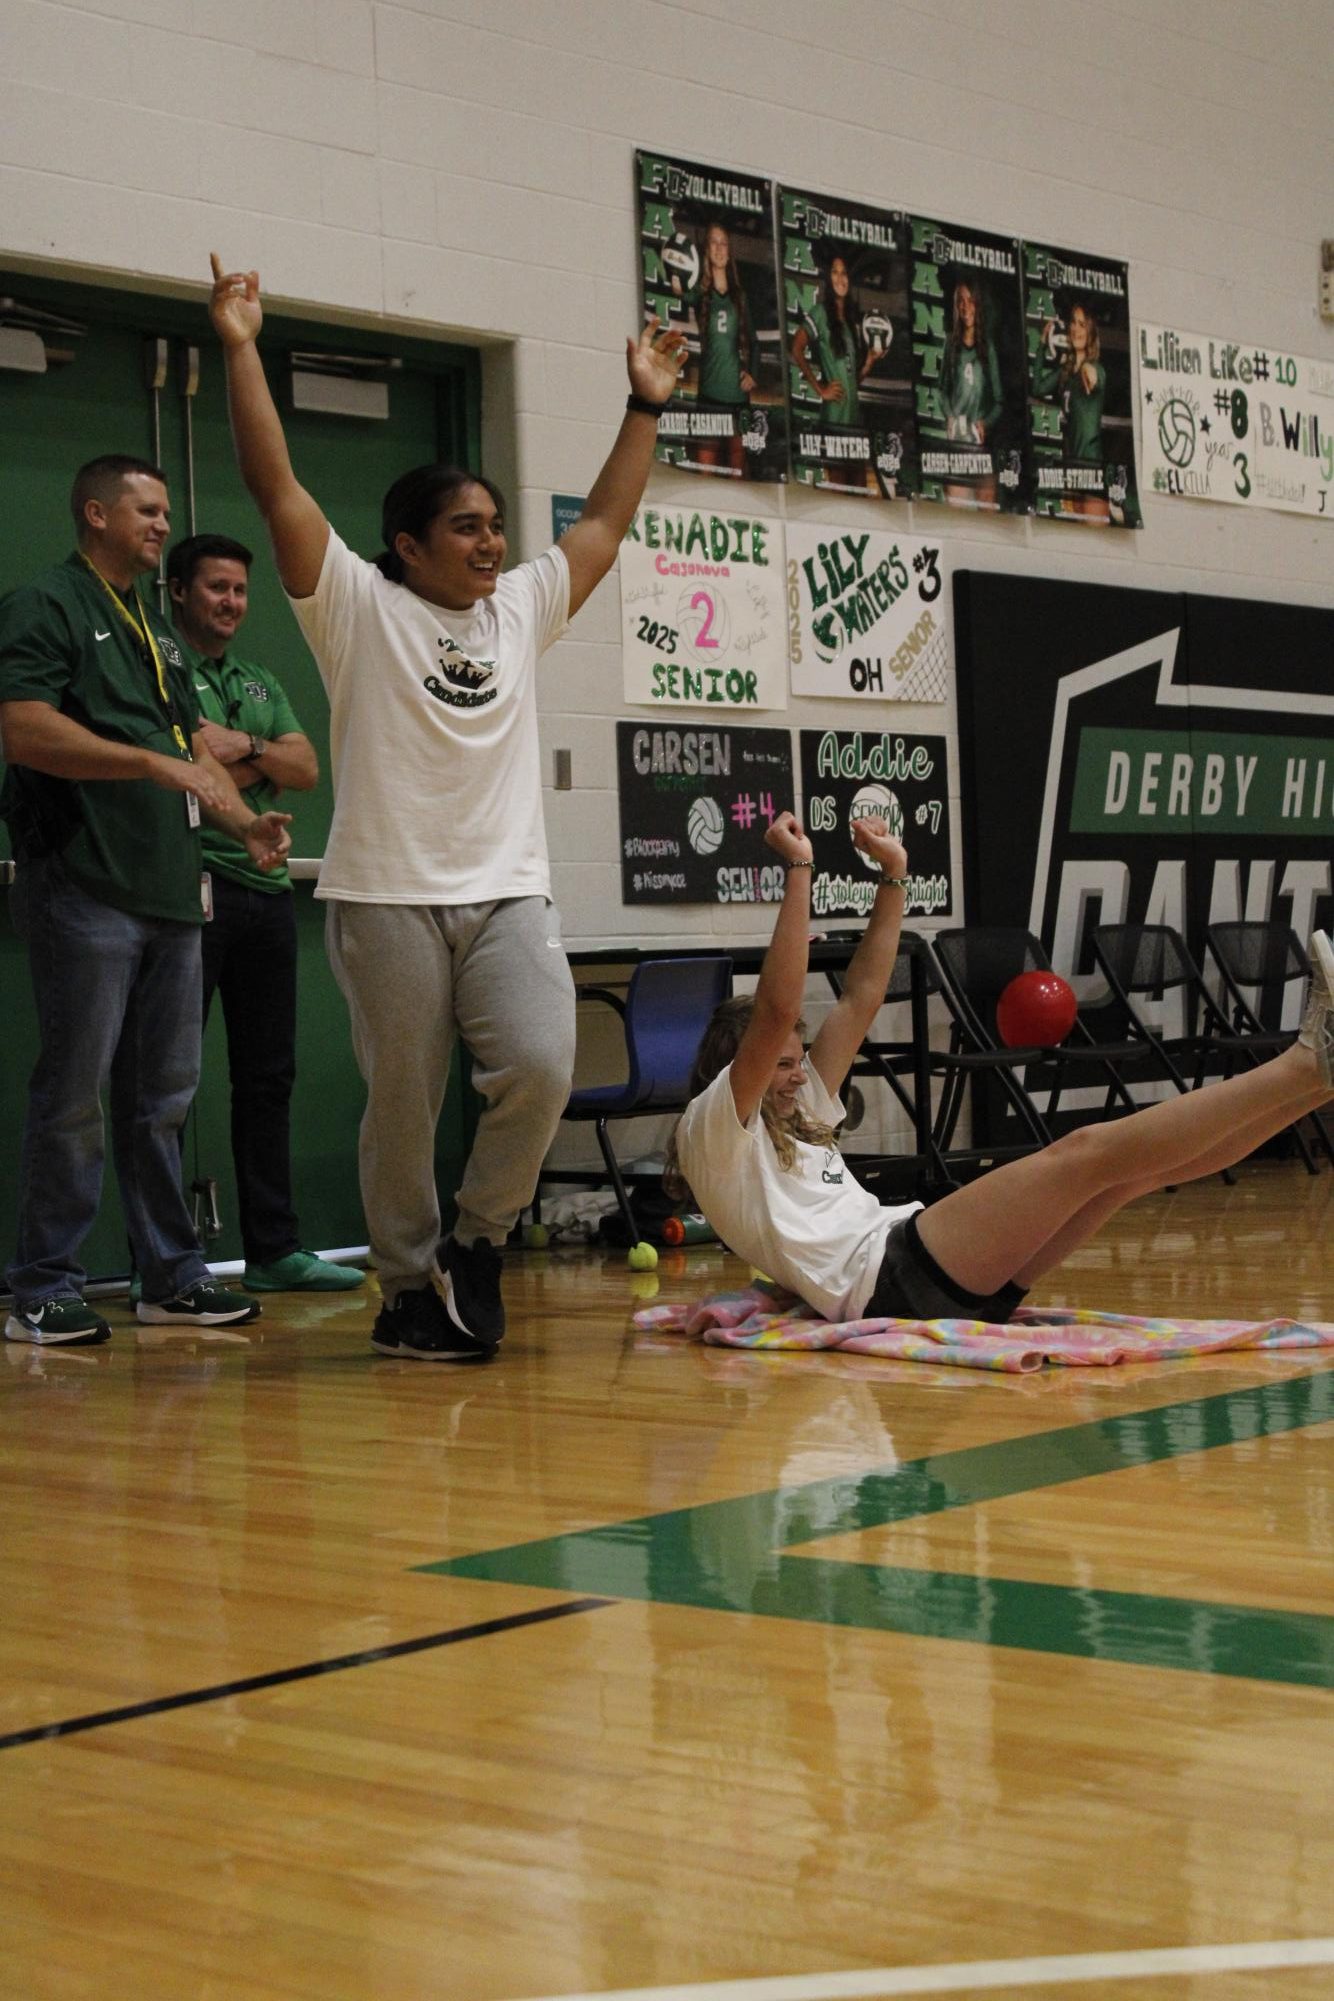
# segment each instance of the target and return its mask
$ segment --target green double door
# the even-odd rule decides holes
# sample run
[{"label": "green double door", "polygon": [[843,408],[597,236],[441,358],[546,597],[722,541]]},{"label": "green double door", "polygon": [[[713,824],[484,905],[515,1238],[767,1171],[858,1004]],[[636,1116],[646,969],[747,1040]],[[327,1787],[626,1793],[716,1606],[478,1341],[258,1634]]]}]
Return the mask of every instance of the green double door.
[{"label": "green double door", "polygon": [[[326,702],[318,674],[281,591],[262,524],[236,472],[227,419],[222,362],[203,305],[0,273],[0,324],[38,326],[48,355],[45,374],[0,366],[0,596],[69,551],[74,538],[67,496],[77,466],[102,453],[124,452],[158,460],[169,479],[173,536],[210,532],[231,535],[254,549],[249,614],[238,644],[280,679],[321,759],[320,787],[282,802],[293,814],[293,856],[320,858],[332,809]],[[408,466],[438,459],[476,467],[479,449],[479,364],[473,351],[366,330],[311,324],[268,314],[261,345],[298,474],[350,546],[370,556],[379,549],[380,497]],[[299,940],[298,1076],[293,1106],[293,1174],[304,1241],[318,1249],[366,1242],[357,1184],[355,1140],[365,1095],[351,1051],[345,1010],[323,951],[323,907],[312,899],[312,881],[295,886]],[[12,1257],[16,1221],[19,1142],[37,1036],[25,956],[13,930],[5,898],[0,906],[0,1269]],[[212,1261],[241,1256],[229,1139],[229,1078],[221,1011],[215,1008],[205,1036],[201,1087],[185,1138],[184,1179],[216,1181],[223,1228],[205,1247]],[[387,385],[388,417],[336,415],[292,407],[292,355],[322,357],[334,386],[367,379]],[[124,1273],[128,1252],[109,1160],[103,1204],[83,1257],[93,1277]],[[442,1195],[452,1195],[471,1134],[472,1106],[456,1072],[440,1131],[437,1166]],[[0,857],[10,853],[0,825]]]}]

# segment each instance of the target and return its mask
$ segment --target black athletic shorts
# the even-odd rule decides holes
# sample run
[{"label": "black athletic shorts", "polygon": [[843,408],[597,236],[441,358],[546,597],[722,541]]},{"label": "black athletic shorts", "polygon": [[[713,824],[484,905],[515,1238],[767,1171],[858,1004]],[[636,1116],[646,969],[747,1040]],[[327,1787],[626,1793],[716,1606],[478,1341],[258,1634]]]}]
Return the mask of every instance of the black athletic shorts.
[{"label": "black athletic shorts", "polygon": [[1006,1323],[1026,1296],[1026,1289],[1010,1282],[991,1295],[975,1295],[960,1287],[938,1264],[921,1241],[918,1226],[919,1210],[891,1225],[876,1283],[863,1311],[862,1318],[964,1318],[996,1323]]}]

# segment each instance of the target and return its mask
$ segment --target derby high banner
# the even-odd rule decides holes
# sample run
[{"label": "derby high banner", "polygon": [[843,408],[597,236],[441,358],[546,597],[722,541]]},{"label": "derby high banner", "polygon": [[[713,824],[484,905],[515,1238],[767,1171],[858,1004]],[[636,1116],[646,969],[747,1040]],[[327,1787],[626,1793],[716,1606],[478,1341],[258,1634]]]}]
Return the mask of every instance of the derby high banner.
[{"label": "derby high banner", "polygon": [[1328,519],[1334,514],[1334,364],[1165,326],[1140,323],[1137,330],[1141,456],[1145,480],[1155,494],[1296,512]]}]

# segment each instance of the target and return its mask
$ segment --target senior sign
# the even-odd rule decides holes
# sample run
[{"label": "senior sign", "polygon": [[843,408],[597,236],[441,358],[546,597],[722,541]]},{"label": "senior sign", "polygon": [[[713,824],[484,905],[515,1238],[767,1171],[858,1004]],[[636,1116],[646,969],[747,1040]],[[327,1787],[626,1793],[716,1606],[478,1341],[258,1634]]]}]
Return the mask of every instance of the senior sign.
[{"label": "senior sign", "polygon": [[904,534],[789,523],[786,534],[788,617],[792,693],[802,695],[919,702],[946,701],[952,664],[947,560],[939,541]]},{"label": "senior sign", "polygon": [[620,550],[624,695],[628,704],[762,710],[786,707],[782,532],[779,522],[714,511],[644,507],[636,514]]}]

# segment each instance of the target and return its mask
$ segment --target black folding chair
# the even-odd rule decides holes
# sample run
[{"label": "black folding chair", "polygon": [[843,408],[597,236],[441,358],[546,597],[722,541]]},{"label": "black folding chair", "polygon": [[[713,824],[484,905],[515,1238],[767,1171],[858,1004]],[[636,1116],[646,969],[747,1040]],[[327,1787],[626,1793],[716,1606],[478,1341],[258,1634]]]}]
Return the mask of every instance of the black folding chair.
[{"label": "black folding chair", "polygon": [[[1278,921],[1240,920],[1217,923],[1206,930],[1206,948],[1219,974],[1218,1002],[1240,1047],[1240,1059],[1252,1066],[1293,1043],[1297,1029],[1283,1026],[1290,987],[1297,982],[1299,1004],[1311,972],[1310,963],[1294,929]],[[1334,1164],[1334,1146],[1321,1112],[1313,1111],[1308,1116],[1325,1156]],[[1309,1173],[1319,1172],[1316,1162],[1298,1122],[1291,1128],[1295,1144]]]},{"label": "black folding chair", "polygon": [[[1251,1064],[1283,1046],[1283,1038],[1237,1034],[1211,993],[1180,932],[1168,925],[1121,924],[1096,926],[1089,935],[1094,959],[1105,975],[1116,1001],[1142,1034],[1155,1043],[1180,1092],[1200,1088],[1210,1075],[1231,1076],[1239,1063]],[[1181,1027],[1170,1034],[1154,1027],[1145,1019],[1142,1008],[1146,1002],[1177,1002],[1181,1009]],[[1230,1169],[1221,1171],[1229,1186],[1236,1180]]]},{"label": "black folding chair", "polygon": [[[1112,1041],[1096,1038],[1080,1011],[1067,1039],[1053,1047],[1007,1048],[994,1032],[997,1002],[1010,982],[1025,971],[1052,970],[1050,959],[1039,938],[1020,927],[976,925],[941,931],[931,941],[940,970],[942,993],[952,1015],[952,1045],[957,1067],[952,1083],[954,1102],[944,1113],[945,1145],[962,1108],[963,1089],[970,1071],[992,1073],[1029,1132],[1041,1144],[1047,1142],[1065,1090],[1073,1082],[1091,1082],[1105,1089],[1100,1118],[1137,1109],[1123,1073],[1129,1068],[1154,1075],[1166,1074],[1155,1044],[1135,1032]],[[1035,1091],[1046,1091],[1046,1106],[1039,1111]],[[961,1061],[966,1053],[972,1058],[970,1068]]]},{"label": "black folding chair", "polygon": [[[932,1075],[948,1074],[949,1058],[930,1047],[928,1011],[930,999],[939,992],[939,979],[928,941],[913,930],[903,930],[900,936],[897,956],[884,997],[884,1006],[906,1003],[910,1010],[910,1034],[906,1040],[881,1039],[869,1032],[849,1073],[851,1079],[880,1078],[912,1122],[916,1145],[916,1161],[926,1190],[945,1192],[958,1186],[939,1144],[931,1100]],[[842,993],[845,968],[825,967],[826,976],[836,995]],[[865,1156],[848,1156],[862,1164]]]}]

